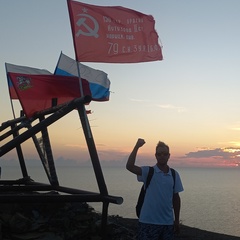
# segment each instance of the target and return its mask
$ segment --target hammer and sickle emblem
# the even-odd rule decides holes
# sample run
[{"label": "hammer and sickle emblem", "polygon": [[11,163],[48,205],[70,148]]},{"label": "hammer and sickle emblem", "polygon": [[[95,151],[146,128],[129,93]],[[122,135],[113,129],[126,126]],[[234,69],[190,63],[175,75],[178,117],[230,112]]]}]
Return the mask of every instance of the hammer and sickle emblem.
[{"label": "hammer and sickle emblem", "polygon": [[[79,17],[79,19],[76,24],[77,24],[78,28],[79,27],[83,26],[84,27],[86,31],[81,30],[84,28],[78,30],[76,34],[76,35],[78,38],[81,34],[87,36],[95,36],[93,37],[98,38],[99,36],[98,34],[99,26],[98,22],[91,16],[87,14],[79,14],[77,15],[81,17],[80,19]],[[87,18],[91,19],[94,24],[94,29],[90,28],[86,23],[86,18]]]}]

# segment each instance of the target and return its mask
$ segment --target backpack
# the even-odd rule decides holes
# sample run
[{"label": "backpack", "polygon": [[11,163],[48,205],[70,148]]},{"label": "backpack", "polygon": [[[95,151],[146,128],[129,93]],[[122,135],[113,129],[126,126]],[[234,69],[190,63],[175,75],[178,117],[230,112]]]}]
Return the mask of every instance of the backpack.
[{"label": "backpack", "polygon": [[[146,182],[146,186],[144,189],[144,184],[142,185],[138,199],[136,207],[136,214],[138,218],[139,218],[141,210],[144,200],[146,191],[149,185],[152,178],[154,172],[154,168],[153,167],[149,167],[149,170]],[[174,182],[173,188],[174,190],[175,184],[175,170],[171,168],[170,168]]]}]

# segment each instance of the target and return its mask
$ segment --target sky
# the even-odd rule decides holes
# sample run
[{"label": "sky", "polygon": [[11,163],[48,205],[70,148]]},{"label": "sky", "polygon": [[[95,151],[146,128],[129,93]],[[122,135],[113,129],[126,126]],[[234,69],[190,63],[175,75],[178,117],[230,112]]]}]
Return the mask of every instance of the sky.
[{"label": "sky", "polygon": [[[138,163],[154,163],[155,146],[159,140],[166,142],[170,147],[171,157],[169,165],[182,166],[212,167],[217,166],[237,166],[240,161],[240,115],[239,111],[240,99],[240,70],[239,66],[240,54],[240,17],[239,13],[240,5],[240,0],[203,0],[199,1],[181,0],[165,0],[151,1],[146,4],[145,0],[114,0],[90,0],[81,2],[95,5],[108,6],[121,6],[139,11],[153,16],[155,20],[155,28],[159,36],[159,42],[162,46],[163,60],[159,61],[144,63],[118,64],[114,63],[83,63],[89,66],[106,72],[111,82],[111,91],[110,102],[92,102],[88,108],[93,112],[88,116],[100,161],[106,163],[124,164],[138,138],[144,138],[146,143],[139,151],[137,159]],[[0,80],[1,85],[0,104],[1,113],[0,118],[1,123],[13,118],[8,91],[5,69],[5,62],[20,65],[45,69],[53,73],[61,51],[70,57],[75,58],[73,42],[66,0],[20,0],[0,0]],[[69,162],[82,162],[90,160],[81,125],[77,111],[75,111],[48,128],[54,157],[57,161]],[[34,159],[38,158],[33,142],[30,140],[23,144],[24,156],[28,159]],[[16,152],[12,151],[1,157],[2,160],[17,159]],[[18,117],[21,107],[15,99],[14,108]]]}]

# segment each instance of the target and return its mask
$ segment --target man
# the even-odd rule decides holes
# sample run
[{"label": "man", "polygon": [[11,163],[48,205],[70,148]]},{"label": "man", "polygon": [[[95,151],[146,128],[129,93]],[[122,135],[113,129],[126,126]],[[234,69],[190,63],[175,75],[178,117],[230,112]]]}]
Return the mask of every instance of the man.
[{"label": "man", "polygon": [[[179,221],[181,200],[180,199],[179,192],[183,191],[183,188],[180,177],[177,171],[175,171],[175,187],[171,171],[167,163],[170,156],[169,147],[163,142],[158,142],[156,149],[155,155],[157,163],[154,167],[154,173],[146,192],[144,201],[139,218],[138,239],[141,240],[174,240],[174,231],[179,234]],[[145,141],[139,138],[129,157],[126,166],[127,170],[137,175],[138,181],[146,183],[149,167],[145,166],[140,167],[135,164],[138,149],[144,145]]]}]

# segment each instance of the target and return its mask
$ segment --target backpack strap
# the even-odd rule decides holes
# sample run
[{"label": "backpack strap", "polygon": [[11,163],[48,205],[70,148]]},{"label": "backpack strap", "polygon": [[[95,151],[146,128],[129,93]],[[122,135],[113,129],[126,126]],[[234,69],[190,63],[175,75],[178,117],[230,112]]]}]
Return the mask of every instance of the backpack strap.
[{"label": "backpack strap", "polygon": [[153,167],[149,167],[149,170],[146,182],[145,191],[149,185],[152,178],[154,172],[154,168]]},{"label": "backpack strap", "polygon": [[175,171],[173,168],[170,168],[174,182],[173,187],[174,190],[175,186],[175,174],[176,176]]}]

